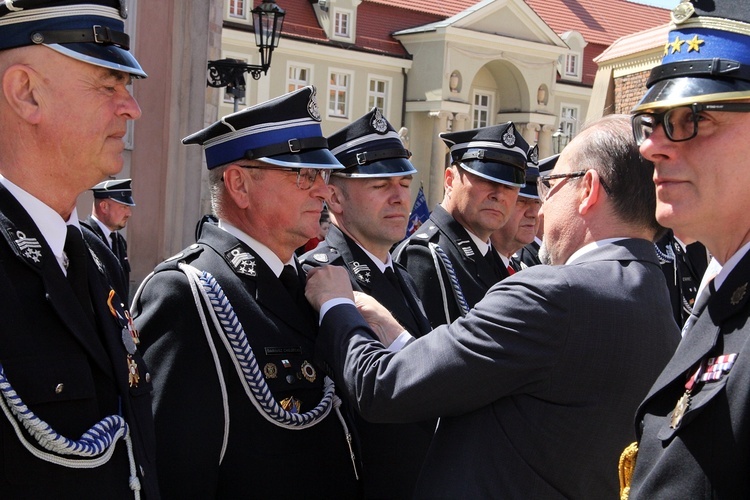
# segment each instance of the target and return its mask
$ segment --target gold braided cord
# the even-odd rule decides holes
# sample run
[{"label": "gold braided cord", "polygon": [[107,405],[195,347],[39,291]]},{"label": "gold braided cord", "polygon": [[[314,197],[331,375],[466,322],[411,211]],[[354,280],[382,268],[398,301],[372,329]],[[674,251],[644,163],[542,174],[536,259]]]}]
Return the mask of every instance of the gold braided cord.
[{"label": "gold braided cord", "polygon": [[718,30],[730,32],[743,35],[750,36],[750,24],[730,19],[702,16],[695,16],[678,25],[676,25],[678,29],[682,30],[686,28],[701,28]]},{"label": "gold braided cord", "polygon": [[633,472],[635,468],[638,449],[637,442],[633,442],[625,448],[620,457],[618,465],[618,469],[620,486],[620,500],[627,500],[629,496],[630,488]]}]

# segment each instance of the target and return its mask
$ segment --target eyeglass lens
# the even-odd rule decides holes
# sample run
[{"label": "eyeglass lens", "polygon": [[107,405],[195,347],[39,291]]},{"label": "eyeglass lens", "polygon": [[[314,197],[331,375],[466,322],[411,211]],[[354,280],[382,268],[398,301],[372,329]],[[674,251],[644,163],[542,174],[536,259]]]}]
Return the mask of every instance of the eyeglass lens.
[{"label": "eyeglass lens", "polygon": [[645,113],[634,115],[633,120],[633,129],[636,141],[639,144],[646,140],[653,132],[658,125],[663,125],[667,138],[674,142],[679,142],[691,139],[697,135],[699,116],[693,108],[689,106],[685,106],[670,109],[662,113]]}]

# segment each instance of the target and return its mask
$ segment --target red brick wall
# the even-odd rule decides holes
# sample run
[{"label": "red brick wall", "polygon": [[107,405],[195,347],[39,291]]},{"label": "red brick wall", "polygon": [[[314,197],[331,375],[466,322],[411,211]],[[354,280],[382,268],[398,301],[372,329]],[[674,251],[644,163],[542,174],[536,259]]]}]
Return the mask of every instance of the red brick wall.
[{"label": "red brick wall", "polygon": [[646,91],[646,84],[650,71],[644,71],[615,79],[615,113],[623,113],[628,114],[640,100]]}]

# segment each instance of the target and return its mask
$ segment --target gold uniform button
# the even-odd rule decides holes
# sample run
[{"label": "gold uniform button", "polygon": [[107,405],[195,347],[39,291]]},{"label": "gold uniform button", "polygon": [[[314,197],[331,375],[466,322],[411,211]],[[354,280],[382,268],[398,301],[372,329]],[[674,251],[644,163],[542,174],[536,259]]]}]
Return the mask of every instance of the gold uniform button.
[{"label": "gold uniform button", "polygon": [[55,393],[58,394],[62,393],[62,392],[64,388],[64,384],[62,383],[60,383],[56,385],[55,389]]}]

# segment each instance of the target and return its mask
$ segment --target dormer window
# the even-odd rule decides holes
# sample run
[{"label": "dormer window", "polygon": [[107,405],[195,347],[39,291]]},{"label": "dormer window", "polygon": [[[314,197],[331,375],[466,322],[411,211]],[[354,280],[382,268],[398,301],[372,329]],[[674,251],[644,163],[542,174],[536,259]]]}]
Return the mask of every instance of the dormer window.
[{"label": "dormer window", "polygon": [[582,66],[584,49],[587,44],[580,33],[572,30],[561,35],[561,37],[568,46],[570,50],[566,55],[562,56],[558,66],[558,70],[563,80],[575,81],[580,82],[582,79]]},{"label": "dormer window", "polygon": [[341,9],[335,9],[333,20],[333,33],[334,37],[350,40],[352,39],[352,28],[353,12]]}]

